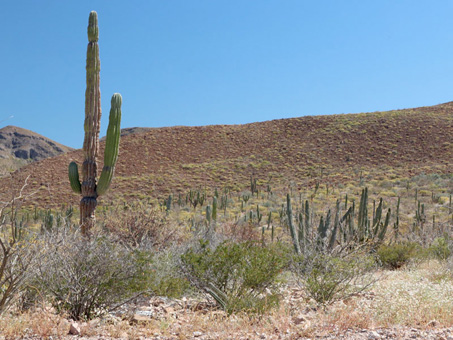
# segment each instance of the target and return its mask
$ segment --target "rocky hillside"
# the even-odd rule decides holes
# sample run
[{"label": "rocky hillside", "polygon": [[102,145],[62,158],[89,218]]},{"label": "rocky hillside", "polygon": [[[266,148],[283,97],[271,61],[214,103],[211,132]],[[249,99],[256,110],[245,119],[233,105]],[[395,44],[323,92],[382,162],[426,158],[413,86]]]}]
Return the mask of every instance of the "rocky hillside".
[{"label": "rocky hillside", "polygon": [[15,170],[24,165],[34,161],[42,160],[46,158],[53,157],[72,150],[73,149],[55,142],[43,136],[29,130],[13,126],[6,126],[0,130],[0,171],[4,174],[12,170]]},{"label": "rocky hillside", "polygon": [[[367,180],[389,178],[406,178],[422,172],[453,173],[453,102],[434,106],[385,112],[301,117],[241,125],[140,129],[134,133],[124,135],[121,140],[119,160],[111,190],[101,199],[105,202],[115,200],[164,197],[170,193],[185,193],[190,189],[201,188],[228,187],[235,191],[247,189],[252,175],[257,179],[261,190],[266,190],[268,184],[274,189],[300,188],[314,185],[319,181],[333,185],[346,185],[351,181],[359,181],[362,176],[366,176]],[[67,166],[72,159],[82,164],[82,151],[76,150],[62,155],[30,164],[14,174],[14,186],[18,186],[29,176],[30,189],[43,188],[29,203],[44,206],[59,205],[63,202],[77,204],[80,198],[71,192],[67,177]],[[6,182],[1,184],[3,188],[8,187]]]}]

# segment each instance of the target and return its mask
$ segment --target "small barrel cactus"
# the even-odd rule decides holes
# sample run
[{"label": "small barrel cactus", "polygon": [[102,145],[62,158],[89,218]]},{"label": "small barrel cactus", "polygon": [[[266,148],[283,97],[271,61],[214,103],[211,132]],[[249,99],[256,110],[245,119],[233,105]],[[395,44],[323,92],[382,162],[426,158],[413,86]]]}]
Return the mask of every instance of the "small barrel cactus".
[{"label": "small barrel cactus", "polygon": [[110,185],[113,175],[118,156],[120,133],[121,109],[122,99],[120,94],[116,93],[112,96],[111,103],[111,107],[104,154],[104,166],[98,182],[96,181],[97,167],[97,158],[99,151],[99,137],[101,113],[100,88],[100,65],[98,39],[98,21],[96,12],[92,11],[89,16],[87,57],[86,64],[86,80],[87,86],[85,96],[85,117],[84,128],[85,134],[83,147],[84,157],[84,161],[82,167],[82,183],[79,179],[78,165],[74,162],[70,162],[68,171],[71,188],[74,192],[82,195],[82,199],[80,203],[80,223],[83,235],[88,235],[90,228],[94,225],[95,219],[95,210],[97,203],[97,197],[105,193]]}]

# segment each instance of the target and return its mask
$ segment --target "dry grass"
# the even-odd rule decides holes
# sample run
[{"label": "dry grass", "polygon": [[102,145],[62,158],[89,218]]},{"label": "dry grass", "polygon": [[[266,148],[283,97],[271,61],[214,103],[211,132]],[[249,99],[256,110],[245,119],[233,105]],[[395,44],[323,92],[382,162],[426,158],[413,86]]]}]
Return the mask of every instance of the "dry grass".
[{"label": "dry grass", "polygon": [[66,335],[68,332],[70,324],[68,320],[61,316],[54,313],[52,309],[48,308],[37,308],[32,311],[16,315],[6,315],[0,318],[0,334],[6,338],[23,337],[30,335],[46,338],[53,336],[59,336]]},{"label": "dry grass", "polygon": [[445,264],[433,260],[397,271],[386,272],[386,278],[378,282],[368,294],[338,304],[328,313],[324,317],[325,323],[334,324],[343,329],[358,327],[362,328],[404,326],[426,328],[434,325],[448,327],[453,326],[453,276],[447,270]]}]

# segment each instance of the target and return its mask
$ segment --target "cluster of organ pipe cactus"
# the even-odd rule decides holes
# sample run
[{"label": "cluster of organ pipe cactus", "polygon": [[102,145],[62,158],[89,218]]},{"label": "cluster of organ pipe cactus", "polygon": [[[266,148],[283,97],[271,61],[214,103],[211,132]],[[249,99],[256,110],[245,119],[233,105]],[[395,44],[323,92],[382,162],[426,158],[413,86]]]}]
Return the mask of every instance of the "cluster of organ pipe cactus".
[{"label": "cluster of organ pipe cactus", "polygon": [[[337,201],[332,224],[332,215],[330,209],[325,216],[321,216],[319,224],[316,231],[312,228],[311,214],[308,199],[302,206],[302,211],[294,218],[293,213],[290,194],[287,195],[286,213],[290,232],[295,252],[301,255],[310,245],[320,252],[332,250],[336,244],[344,245],[353,242],[361,243],[366,242],[383,242],[389,224],[391,211],[389,207],[384,218],[383,211],[383,201],[381,198],[377,207],[373,204],[372,217],[368,213],[368,188],[362,190],[359,207],[357,215],[354,200],[350,208],[347,207],[347,196],[345,206],[346,212],[341,216],[340,200]],[[298,221],[297,228],[294,220]]]},{"label": "cluster of organ pipe cactus", "polygon": [[80,223],[83,235],[88,235],[90,228],[94,225],[95,219],[95,210],[97,203],[97,197],[105,193],[110,186],[118,156],[120,135],[121,108],[122,98],[120,94],[116,93],[112,96],[111,103],[111,107],[104,154],[104,165],[98,181],[96,180],[97,170],[97,159],[99,151],[99,137],[101,113],[100,82],[100,66],[98,36],[98,21],[96,12],[92,11],[89,16],[87,57],[86,62],[86,82],[87,84],[85,96],[85,115],[84,128],[85,134],[83,146],[84,160],[82,167],[82,183],[79,179],[78,165],[74,162],[70,162],[68,171],[71,188],[74,192],[82,195],[80,206]]}]

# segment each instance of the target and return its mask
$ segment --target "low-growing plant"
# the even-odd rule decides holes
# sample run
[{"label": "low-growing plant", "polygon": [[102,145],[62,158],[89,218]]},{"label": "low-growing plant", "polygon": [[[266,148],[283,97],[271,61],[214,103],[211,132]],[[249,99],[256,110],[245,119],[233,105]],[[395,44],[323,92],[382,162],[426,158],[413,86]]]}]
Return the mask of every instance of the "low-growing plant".
[{"label": "low-growing plant", "polygon": [[70,317],[76,320],[83,319],[89,319],[114,307],[146,290],[148,282],[150,257],[148,253],[136,250],[132,251],[110,240],[106,235],[92,235],[89,239],[83,236],[78,232],[73,232],[63,229],[43,235],[42,245],[45,250],[43,258],[38,265],[38,273],[35,279],[35,287],[40,290],[41,294],[49,297],[52,304],[59,312],[63,311],[68,313]]},{"label": "low-growing plant", "polygon": [[419,258],[421,253],[422,247],[418,243],[405,241],[405,242],[390,244],[381,244],[377,250],[377,253],[379,261],[383,267],[394,270],[399,268],[407,264],[412,260]]},{"label": "low-growing plant", "polygon": [[182,255],[182,268],[189,281],[196,287],[213,298],[219,306],[229,314],[240,311],[256,313],[261,313],[277,305],[279,301],[279,295],[277,291],[277,277],[289,265],[289,249],[285,246],[278,243],[265,247],[252,242],[235,243],[230,241],[223,242],[212,250],[209,243],[202,240],[198,247],[191,248]]},{"label": "low-growing plant", "polygon": [[327,253],[315,252],[309,255],[295,257],[295,271],[298,281],[310,297],[315,300],[318,304],[327,305],[350,296],[361,292],[376,282],[377,278],[374,274],[376,270],[376,259],[364,250],[355,251],[348,253]]},{"label": "low-growing plant", "polygon": [[431,244],[428,249],[428,253],[433,257],[436,259],[441,260],[447,260],[452,254],[453,241],[452,240],[448,235],[443,236],[445,237],[438,237],[434,239],[434,240]]}]

